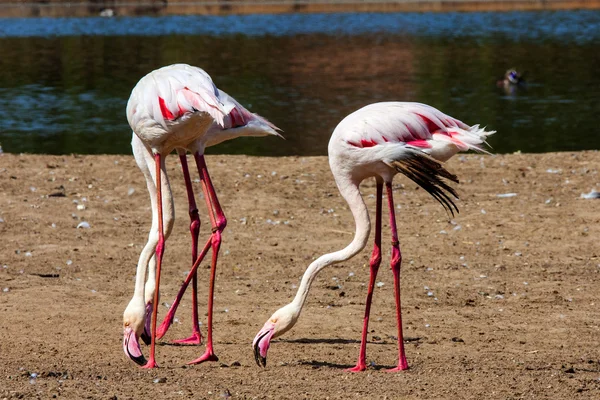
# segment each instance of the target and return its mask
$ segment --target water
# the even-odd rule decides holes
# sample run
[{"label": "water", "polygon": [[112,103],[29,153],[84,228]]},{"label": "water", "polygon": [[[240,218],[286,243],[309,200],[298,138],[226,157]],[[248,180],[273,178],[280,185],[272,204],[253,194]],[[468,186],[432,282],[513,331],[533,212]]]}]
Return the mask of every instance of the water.
[{"label": "water", "polygon": [[[378,101],[396,100],[425,102],[469,124],[479,123],[499,132],[489,141],[497,153],[600,149],[600,135],[595,133],[600,102],[600,11],[572,11],[568,12],[350,14],[259,15],[217,17],[197,16],[43,19],[0,19],[0,142],[5,152],[58,153],[130,153],[131,132],[125,117],[125,106],[132,87],[146,73],[161,66],[183,61],[204,68],[218,85],[255,113],[262,114],[284,130],[285,141],[277,138],[242,138],[210,148],[208,153],[230,153],[260,155],[325,155],[331,131],[344,116],[366,104]],[[527,72],[527,89],[506,94],[495,82],[511,66]]]}]

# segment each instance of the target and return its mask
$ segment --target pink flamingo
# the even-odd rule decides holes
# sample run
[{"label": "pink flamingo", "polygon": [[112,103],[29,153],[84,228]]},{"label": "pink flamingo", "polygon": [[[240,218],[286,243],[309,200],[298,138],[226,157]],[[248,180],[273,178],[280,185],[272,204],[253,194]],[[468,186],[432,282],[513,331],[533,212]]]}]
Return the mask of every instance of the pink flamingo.
[{"label": "pink flamingo", "polygon": [[310,264],[303,276],[296,295],[292,302],[276,311],[267,321],[254,339],[253,346],[257,364],[264,367],[271,340],[290,330],[298,320],[312,283],[317,275],[324,267],[348,260],[360,252],[366,246],[370,231],[370,221],[368,211],[359,190],[359,183],[369,177],[375,177],[377,191],[375,241],[370,263],[370,276],[358,363],[348,371],[358,372],[366,369],[366,346],[368,322],[374,285],[381,260],[381,223],[383,183],[386,187],[392,240],[391,265],[394,280],[398,339],[398,364],[392,371],[408,369],[403,342],[400,297],[400,275],[401,255],[396,226],[392,187],[393,177],[398,173],[402,173],[426,190],[451,213],[458,210],[450,195],[457,197],[456,193],[442,178],[458,183],[457,177],[446,170],[438,161],[445,161],[459,151],[474,150],[485,152],[481,146],[492,132],[487,132],[477,125],[469,126],[427,105],[416,103],[385,102],[368,105],[349,115],[336,127],[329,142],[329,163],[340,193],[347,202],[355,220],[356,232],[352,242],[342,250],[323,255]]},{"label": "pink flamingo", "polygon": [[[190,364],[219,360],[213,351],[212,334],[212,319],[215,272],[222,233],[226,225],[226,219],[218,200],[206,166],[204,148],[239,136],[255,136],[278,135],[276,127],[260,116],[251,113],[229,96],[214,85],[209,75],[202,69],[184,64],[174,64],[151,72],[140,80],[132,91],[127,107],[127,119],[133,131],[132,146],[136,162],[146,178],[152,206],[152,224],[147,243],[141,252],[137,267],[134,295],[125,310],[123,318],[124,332],[123,348],[126,355],[135,362],[145,368],[153,368],[157,366],[155,359],[155,345],[156,339],[163,335],[171,322],[178,304],[189,282],[193,279],[193,335],[179,342],[188,343],[201,343],[197,314],[196,269],[208,251],[212,248],[212,256],[208,303],[208,333],[205,353]],[[174,220],[173,200],[165,165],[165,157],[176,148],[179,153],[189,202],[190,228],[192,236],[192,267],[167,316],[160,336],[156,328],[161,265],[165,241],[170,234]],[[198,255],[198,238],[200,223],[187,163],[186,150],[193,154],[199,172],[201,185],[209,212],[212,229],[211,236]],[[138,337],[151,345],[149,358],[147,362],[140,349]]]}]

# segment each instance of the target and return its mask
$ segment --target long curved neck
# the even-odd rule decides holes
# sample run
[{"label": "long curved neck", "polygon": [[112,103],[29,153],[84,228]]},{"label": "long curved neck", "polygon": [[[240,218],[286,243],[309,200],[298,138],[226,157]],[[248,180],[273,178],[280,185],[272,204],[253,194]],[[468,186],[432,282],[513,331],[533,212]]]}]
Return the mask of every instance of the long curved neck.
[{"label": "long curved neck", "polygon": [[366,245],[370,232],[370,222],[367,208],[360,193],[357,183],[348,178],[335,178],[341,194],[348,204],[354,218],[356,227],[355,235],[351,243],[343,249],[335,252],[323,255],[311,263],[303,275],[299,288],[295,297],[291,304],[295,306],[299,314],[304,304],[311,286],[316,276],[324,267],[348,260],[361,251]]}]

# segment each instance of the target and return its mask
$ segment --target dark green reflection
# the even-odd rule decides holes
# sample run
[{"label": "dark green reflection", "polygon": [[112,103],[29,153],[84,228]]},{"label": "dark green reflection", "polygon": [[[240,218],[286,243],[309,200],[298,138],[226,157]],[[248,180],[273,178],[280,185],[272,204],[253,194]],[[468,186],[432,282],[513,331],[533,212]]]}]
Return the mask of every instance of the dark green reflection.
[{"label": "dark green reflection", "polygon": [[[158,67],[178,62],[184,62],[203,67],[212,77],[216,84],[251,110],[264,116],[284,130],[285,141],[275,138],[251,138],[237,139],[212,148],[208,152],[260,155],[325,155],[328,139],[334,127],[345,115],[366,104],[378,101],[395,100],[424,102],[470,124],[480,123],[500,132],[489,141],[495,152],[540,152],[564,150],[596,149],[600,147],[600,136],[593,132],[600,109],[600,43],[559,43],[557,39],[517,42],[499,38],[467,38],[421,37],[381,34],[342,36],[313,34],[282,37],[213,36],[108,37],[0,38],[0,142],[5,152],[64,153],[130,153],[130,131],[125,118],[125,106],[131,89],[144,74]],[[509,96],[496,87],[495,80],[508,68],[513,66],[528,71],[528,89]]]}]

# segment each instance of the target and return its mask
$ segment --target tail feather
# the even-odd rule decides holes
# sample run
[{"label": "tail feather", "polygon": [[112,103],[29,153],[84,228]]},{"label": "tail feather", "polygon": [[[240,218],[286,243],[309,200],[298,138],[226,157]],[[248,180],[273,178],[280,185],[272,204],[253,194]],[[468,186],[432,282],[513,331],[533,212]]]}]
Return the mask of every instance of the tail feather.
[{"label": "tail feather", "polygon": [[442,178],[458,183],[458,179],[456,175],[452,174],[443,167],[440,163],[424,153],[420,152],[412,152],[409,157],[399,160],[392,161],[389,165],[412,180],[434,197],[445,209],[449,213],[454,217],[454,211],[459,212],[458,208],[452,199],[449,194],[458,199],[458,195],[454,189],[445,182]]},{"label": "tail feather", "polygon": [[447,131],[450,136],[450,139],[459,147],[461,151],[473,150],[487,154],[491,154],[480,145],[485,145],[489,147],[489,145],[486,141],[487,137],[495,133],[495,131],[486,131],[485,128],[480,128],[479,125],[474,125],[467,129],[458,128],[452,128]]},{"label": "tail feather", "polygon": [[[282,130],[276,126],[265,118],[248,110],[225,92],[217,88],[220,100],[224,105],[228,119],[226,128],[236,128],[243,127],[243,125],[254,125],[250,122],[256,122],[255,129],[260,124],[265,126],[260,127],[266,132],[264,133],[283,137],[277,132]],[[238,113],[242,120],[240,126],[235,126],[230,115],[234,110]]]}]

